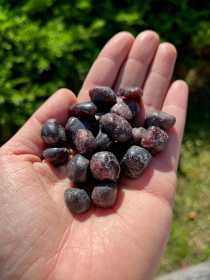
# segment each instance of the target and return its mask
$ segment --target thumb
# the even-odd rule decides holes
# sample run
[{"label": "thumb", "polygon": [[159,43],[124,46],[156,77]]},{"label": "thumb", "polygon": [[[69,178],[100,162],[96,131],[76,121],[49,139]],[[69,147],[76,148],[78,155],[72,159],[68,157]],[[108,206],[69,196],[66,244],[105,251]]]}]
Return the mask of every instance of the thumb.
[{"label": "thumb", "polygon": [[69,108],[72,104],[77,103],[77,99],[73,92],[67,89],[60,89],[51,96],[32,116],[26,123],[1,149],[4,154],[12,154],[19,155],[28,154],[37,156],[42,158],[42,151],[46,148],[46,144],[42,140],[40,136],[40,132],[42,127],[47,120],[53,118],[57,119],[60,124],[64,126],[70,116]]}]

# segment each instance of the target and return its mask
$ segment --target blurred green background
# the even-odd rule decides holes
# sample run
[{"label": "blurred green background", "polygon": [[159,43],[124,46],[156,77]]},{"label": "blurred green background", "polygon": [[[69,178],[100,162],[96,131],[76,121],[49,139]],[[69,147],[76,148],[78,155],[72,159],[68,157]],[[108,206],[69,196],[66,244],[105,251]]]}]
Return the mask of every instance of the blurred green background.
[{"label": "blurred green background", "polygon": [[140,32],[147,29],[155,30],[161,38],[161,42],[168,41],[174,44],[179,52],[173,79],[183,79],[188,83],[190,90],[188,113],[178,172],[178,186],[174,209],[174,216],[171,233],[168,245],[157,274],[159,274],[200,262],[210,257],[210,154],[210,100],[209,96],[210,86],[210,2],[202,0],[198,1],[176,0],[165,1],[155,0],[122,0],[118,2],[109,0],[62,0],[58,1],[52,0],[39,1],[35,0],[0,0],[0,59],[1,63],[0,72],[0,144],[5,143],[46,99],[50,95],[61,87],[67,87],[77,94],[91,65],[106,42],[117,32],[125,30],[130,32],[135,36]]}]

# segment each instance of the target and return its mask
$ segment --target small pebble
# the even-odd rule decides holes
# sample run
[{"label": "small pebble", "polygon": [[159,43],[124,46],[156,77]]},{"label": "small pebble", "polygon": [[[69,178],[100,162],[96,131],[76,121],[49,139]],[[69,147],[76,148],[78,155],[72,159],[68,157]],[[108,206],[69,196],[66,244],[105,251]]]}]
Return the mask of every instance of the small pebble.
[{"label": "small pebble", "polygon": [[70,181],[77,185],[80,185],[85,183],[88,181],[90,174],[90,161],[81,155],[79,154],[78,154],[74,157],[68,162],[66,170],[67,174],[68,177]]},{"label": "small pebble", "polygon": [[130,120],[134,118],[138,112],[139,110],[139,106],[137,102],[133,100],[125,99],[117,103],[111,108],[110,113],[114,113],[126,119],[126,120]]},{"label": "small pebble", "polygon": [[109,180],[114,181],[118,179],[119,178],[120,170],[120,166],[118,161],[116,157],[111,152],[105,151],[103,152],[99,152],[94,154],[90,162],[90,167],[92,175],[96,180],[100,181],[104,181]]},{"label": "small pebble", "polygon": [[97,146],[97,142],[93,135],[89,130],[84,129],[80,129],[75,133],[74,138],[74,143],[78,152],[82,154],[91,153],[95,150],[96,150]]},{"label": "small pebble", "polygon": [[150,153],[146,150],[140,147],[134,145],[130,148],[129,148],[127,152],[123,158],[120,163],[121,171],[121,173],[128,177],[133,178],[139,177],[138,176],[142,173],[149,163],[152,157]]},{"label": "small pebble", "polygon": [[64,145],[66,141],[66,137],[64,128],[62,127],[56,119],[50,119],[46,121],[41,130],[41,138],[44,142],[50,146],[64,146]]},{"label": "small pebble", "polygon": [[91,198],[94,204],[99,207],[105,208],[109,208],[114,206],[116,200],[117,194],[117,183],[115,182],[107,181],[105,182],[98,182],[97,184],[94,188],[92,193]]},{"label": "small pebble", "polygon": [[65,163],[67,160],[69,156],[69,150],[66,148],[48,148],[43,151],[43,157],[53,165],[55,166],[59,166]]},{"label": "small pebble", "polygon": [[87,211],[90,207],[92,203],[90,198],[87,192],[82,188],[76,187],[78,188],[69,188],[65,190],[64,194],[64,198],[67,205],[73,214],[79,215]]},{"label": "small pebble", "polygon": [[149,151],[152,155],[153,154],[163,151],[165,148],[169,138],[166,132],[160,129],[159,127],[152,126],[148,128],[148,129],[141,141],[141,143],[142,147]]},{"label": "small pebble", "polygon": [[80,118],[87,118],[91,119],[96,114],[97,110],[97,108],[93,102],[89,101],[87,102],[85,102],[74,104],[71,106],[70,107],[70,111],[73,117],[74,116]]},{"label": "small pebble", "polygon": [[144,125],[146,129],[152,126],[154,126],[158,127],[163,130],[169,129],[169,128],[173,127],[176,121],[176,119],[174,116],[164,112],[156,110],[157,111],[148,111],[146,114],[145,121]]},{"label": "small pebble", "polygon": [[141,88],[137,87],[131,88],[133,87],[127,87],[125,88],[120,88],[117,94],[118,96],[122,97],[138,99],[142,98],[143,94],[143,92]]},{"label": "small pebble", "polygon": [[109,111],[112,106],[117,103],[117,99],[115,94],[111,88],[102,86],[98,86],[91,89],[90,88],[89,95],[90,97],[92,102],[96,105],[97,108],[102,110],[105,111]]},{"label": "small pebble", "polygon": [[105,115],[101,116],[100,121],[101,126],[116,140],[120,142],[125,142],[131,139],[132,135],[132,128],[128,121],[124,119],[124,118],[112,113],[108,113]]}]

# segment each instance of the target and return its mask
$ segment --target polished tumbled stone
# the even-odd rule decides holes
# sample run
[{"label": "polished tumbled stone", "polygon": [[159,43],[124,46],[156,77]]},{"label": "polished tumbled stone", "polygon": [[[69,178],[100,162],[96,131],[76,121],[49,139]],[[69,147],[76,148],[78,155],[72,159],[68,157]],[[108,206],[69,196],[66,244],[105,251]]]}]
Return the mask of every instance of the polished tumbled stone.
[{"label": "polished tumbled stone", "polygon": [[152,126],[153,127],[149,127],[141,141],[141,143],[142,147],[149,151],[152,155],[153,154],[163,151],[165,148],[169,138],[166,132],[162,130],[158,127]]},{"label": "polished tumbled stone", "polygon": [[153,111],[149,111],[146,113],[144,126],[145,126],[146,129],[152,126],[154,126],[158,127],[163,130],[169,129],[169,128],[173,127],[176,121],[176,119],[174,116],[167,113],[160,111],[157,110]]},{"label": "polished tumbled stone", "polygon": [[78,154],[70,160],[67,165],[66,169],[67,175],[70,181],[77,185],[80,185],[85,183],[88,181],[90,174],[90,161],[81,155],[79,154]]},{"label": "polished tumbled stone", "polygon": [[94,188],[92,193],[91,198],[94,204],[99,207],[105,208],[109,208],[114,206],[116,200],[117,194],[117,188],[118,190],[117,183],[115,182],[110,181],[107,181],[103,182],[98,182],[96,186]]},{"label": "polished tumbled stone", "polygon": [[142,174],[142,173],[149,163],[152,157],[150,153],[146,150],[140,147],[134,145],[129,149],[123,158],[120,163],[121,171],[122,174],[131,178],[135,178]]},{"label": "polished tumbled stone", "polygon": [[124,88],[120,88],[117,94],[117,95],[121,97],[132,98],[138,99],[142,98],[143,94],[143,92],[141,88],[137,87],[131,88],[133,87],[128,87]]},{"label": "polished tumbled stone", "polygon": [[67,160],[69,156],[69,150],[66,148],[48,148],[43,151],[43,157],[53,165],[55,166],[59,166],[65,163]]},{"label": "polished tumbled stone", "polygon": [[96,150],[97,146],[97,142],[92,133],[88,130],[84,129],[80,129],[75,133],[74,140],[75,145],[78,152],[82,154],[91,153],[95,150]]},{"label": "polished tumbled stone", "polygon": [[102,86],[98,86],[91,89],[90,88],[89,95],[90,97],[92,102],[96,105],[97,108],[102,110],[105,111],[109,111],[112,106],[117,103],[117,99],[115,94],[111,88]]},{"label": "polished tumbled stone", "polygon": [[101,116],[100,121],[101,126],[116,140],[120,142],[124,142],[130,140],[132,136],[132,128],[128,121],[124,119],[124,118],[112,113],[108,113],[105,115]]},{"label": "polished tumbled stone", "polygon": [[62,127],[56,119],[50,119],[46,121],[41,130],[41,137],[44,142],[50,146],[55,146],[59,147],[60,146],[64,146],[64,145],[66,141],[66,137],[64,128]]},{"label": "polished tumbled stone", "polygon": [[97,108],[93,102],[89,101],[85,102],[74,104],[71,106],[70,107],[70,111],[73,117],[74,116],[80,118],[93,118],[93,117],[96,113],[97,112]]},{"label": "polished tumbled stone", "polygon": [[120,170],[120,166],[118,161],[116,157],[112,153],[107,151],[102,151],[104,152],[99,152],[94,154],[91,159],[90,163],[90,167],[92,175],[96,180],[101,181],[111,180],[112,181],[116,180],[119,178]]},{"label": "polished tumbled stone", "polygon": [[90,207],[92,203],[90,198],[87,192],[82,188],[76,187],[78,188],[69,188],[65,190],[64,194],[64,198],[67,205],[73,214],[79,215],[87,211]]},{"label": "polished tumbled stone", "polygon": [[116,104],[111,108],[110,113],[114,113],[126,119],[126,120],[130,120],[134,118],[138,112],[139,110],[139,106],[137,102],[133,100],[123,99],[125,100],[122,100]]}]

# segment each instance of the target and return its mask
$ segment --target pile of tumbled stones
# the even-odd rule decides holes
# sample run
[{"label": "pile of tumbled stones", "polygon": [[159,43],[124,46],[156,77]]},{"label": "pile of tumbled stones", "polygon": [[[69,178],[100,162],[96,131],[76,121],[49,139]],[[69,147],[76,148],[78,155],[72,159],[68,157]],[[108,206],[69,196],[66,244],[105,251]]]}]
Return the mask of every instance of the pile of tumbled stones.
[{"label": "pile of tumbled stones", "polygon": [[[143,91],[139,87],[131,88],[122,88],[118,91],[117,97],[111,88],[98,86],[93,88],[89,91],[90,101],[75,104],[70,107],[70,111],[71,115],[64,129],[56,119],[49,119],[42,128],[41,133],[41,139],[50,146],[43,151],[43,157],[54,166],[59,166],[65,163],[69,158],[69,147],[73,150],[78,152],[73,158],[68,161],[66,169],[67,175],[70,181],[76,185],[75,187],[66,189],[64,195],[65,201],[70,210],[75,214],[80,214],[85,212],[91,207],[92,203],[99,207],[108,208],[113,206],[116,200],[118,187],[117,183],[121,174],[131,178],[136,178],[143,172],[149,163],[153,154],[163,151],[168,141],[168,136],[165,130],[170,128],[175,124],[176,120],[174,116],[161,111],[150,111],[146,113],[144,127],[132,128],[131,122],[139,111],[139,102],[143,95]],[[91,193],[88,191],[90,183],[94,185]]]}]

